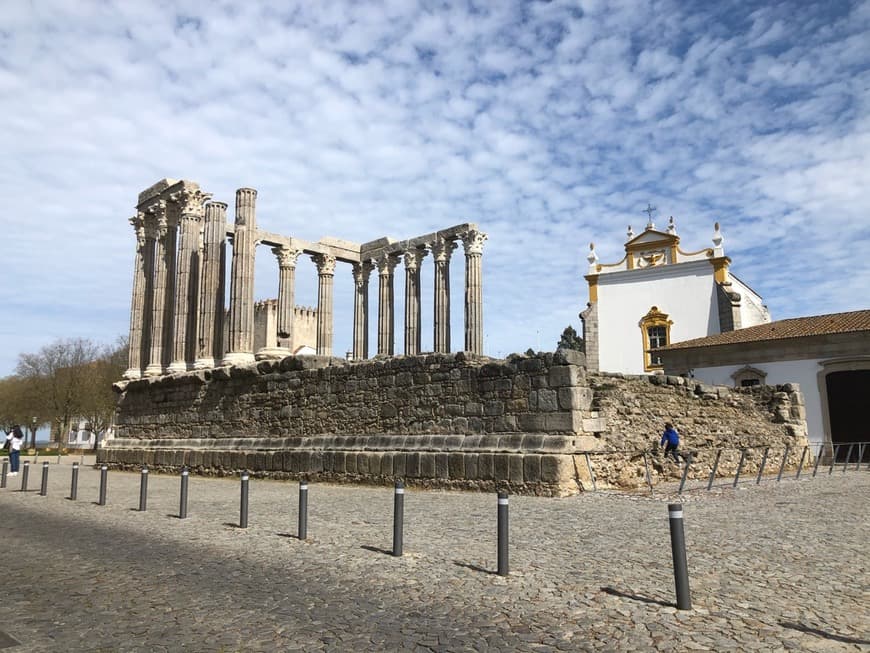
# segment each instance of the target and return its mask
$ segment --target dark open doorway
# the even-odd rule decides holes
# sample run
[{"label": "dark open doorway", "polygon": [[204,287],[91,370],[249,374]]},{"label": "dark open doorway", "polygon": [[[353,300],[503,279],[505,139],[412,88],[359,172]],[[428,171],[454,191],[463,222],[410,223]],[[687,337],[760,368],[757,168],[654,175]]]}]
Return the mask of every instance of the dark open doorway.
[{"label": "dark open doorway", "polygon": [[[837,462],[845,462],[848,455],[850,461],[858,462],[859,450],[857,443],[870,443],[870,426],[866,419],[866,407],[870,399],[870,369],[831,372],[825,376],[832,443],[839,446],[837,458]],[[863,445],[863,461],[870,461],[870,445]],[[850,456],[849,452],[850,445],[854,445]]]}]

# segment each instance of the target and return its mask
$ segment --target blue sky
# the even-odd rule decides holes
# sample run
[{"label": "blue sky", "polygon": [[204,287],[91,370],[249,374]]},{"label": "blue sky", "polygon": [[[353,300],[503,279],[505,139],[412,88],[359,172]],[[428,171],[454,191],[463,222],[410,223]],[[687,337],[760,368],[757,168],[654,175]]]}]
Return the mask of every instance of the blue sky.
[{"label": "blue sky", "polygon": [[[659,208],[658,226],[673,215],[685,249],[708,247],[715,220],[720,221],[733,271],[764,297],[774,319],[870,307],[870,2],[522,2],[77,2],[5,0],[0,17],[0,190],[5,260],[0,273],[0,376],[12,373],[18,357],[63,336],[82,336],[106,343],[127,332],[135,239],[129,223],[139,191],[164,177],[190,179],[232,206],[236,187],[258,188],[258,223],[265,230],[315,240],[326,235],[362,242],[386,235],[404,239],[470,220],[490,235],[484,251],[485,351],[498,356],[528,348],[552,349],[565,325],[581,326],[577,314],[587,302],[585,255],[592,240],[603,263],[621,259],[627,224],[642,230],[648,201]],[[349,266],[336,269],[335,351],[351,347],[352,283]],[[262,248],[257,259],[257,298],[277,295],[277,273],[272,255]],[[297,300],[304,305],[316,303],[314,265],[299,261]],[[454,256],[454,346],[461,341],[461,249]],[[430,257],[424,261],[424,311],[431,301]],[[432,345],[425,311],[423,349]]]}]

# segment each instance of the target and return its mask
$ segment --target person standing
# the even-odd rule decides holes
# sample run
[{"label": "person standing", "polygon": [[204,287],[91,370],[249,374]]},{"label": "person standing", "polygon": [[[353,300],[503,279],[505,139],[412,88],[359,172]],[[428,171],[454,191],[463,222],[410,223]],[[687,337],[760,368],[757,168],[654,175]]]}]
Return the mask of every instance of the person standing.
[{"label": "person standing", "polygon": [[675,462],[680,463],[680,455],[677,450],[678,450],[680,440],[678,432],[670,422],[665,422],[665,429],[660,442],[660,445],[665,445],[664,455],[667,456],[670,452],[673,456]]},{"label": "person standing", "polygon": [[6,436],[9,443],[9,456],[11,472],[9,476],[17,476],[19,468],[20,454],[21,447],[24,441],[24,436],[19,425],[15,425],[10,433]]}]

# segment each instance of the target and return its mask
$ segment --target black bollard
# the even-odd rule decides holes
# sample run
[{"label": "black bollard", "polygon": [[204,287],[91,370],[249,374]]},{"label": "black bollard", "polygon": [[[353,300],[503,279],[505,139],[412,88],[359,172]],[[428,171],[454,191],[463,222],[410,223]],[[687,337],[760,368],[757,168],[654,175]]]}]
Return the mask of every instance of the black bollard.
[{"label": "black bollard", "polygon": [[678,490],[678,494],[682,494],[687,478],[688,473],[692,460],[692,455],[690,454],[684,457],[685,462],[685,466],[682,474],[681,479]]},{"label": "black bollard", "polygon": [[189,470],[186,466],[182,468],[180,488],[180,498],[179,519],[187,519],[188,497]]},{"label": "black bollard", "polygon": [[785,451],[782,460],[778,474],[777,478],[777,482],[780,482],[787,462],[788,456],[790,452],[790,445],[786,445]]},{"label": "black bollard", "polygon": [[508,545],[509,535],[509,509],[508,496],[507,492],[498,491],[498,514],[497,518],[498,540],[498,566],[497,573],[501,576],[507,576],[509,572]]},{"label": "black bollard", "polygon": [[2,463],[2,471],[0,471],[0,488],[7,488],[7,482],[8,466],[9,464],[8,459],[4,459]]},{"label": "black bollard", "polygon": [[46,496],[47,494],[49,464],[46,460],[43,464],[40,493],[40,496]]},{"label": "black bollard", "polygon": [[24,461],[22,471],[22,478],[20,490],[24,492],[28,491],[29,463],[29,461]]},{"label": "black bollard", "polygon": [[824,443],[819,445],[819,449],[813,469],[812,477],[814,478],[816,475],[821,461],[824,448]]},{"label": "black bollard", "polygon": [[247,471],[243,471],[241,475],[241,488],[240,511],[240,528],[248,528],[248,514],[249,492],[249,475]]},{"label": "black bollard", "polygon": [[98,505],[102,506],[106,505],[107,481],[107,475],[108,469],[107,465],[103,464],[101,468]]},{"label": "black bollard", "polygon": [[677,608],[681,610],[691,610],[691,604],[684,533],[682,504],[669,504],[668,509],[675,582],[677,601]]},{"label": "black bollard", "polygon": [[756,484],[760,484],[760,483],[766,463],[769,451],[769,447],[765,447],[761,463],[759,467],[756,480]]},{"label": "black bollard", "polygon": [[144,512],[147,508],[147,492],[149,471],[147,465],[144,465],[141,469],[140,480],[139,511]]},{"label": "black bollard", "polygon": [[830,464],[828,474],[831,475],[833,471],[838,454],[840,445],[834,445],[832,451],[832,455]]},{"label": "black bollard", "polygon": [[846,471],[851,457],[851,453],[853,449],[854,444],[850,444],[847,450],[846,457],[844,461],[843,470],[844,474]]},{"label": "black bollard", "polygon": [[392,555],[398,557],[403,556],[403,518],[404,496],[404,486],[401,480],[395,481],[394,496],[394,509],[393,532],[393,544]]},{"label": "black bollard", "polygon": [[77,500],[77,490],[79,470],[79,463],[72,463],[72,471],[70,493],[70,500]]},{"label": "black bollard", "polygon": [[588,453],[584,453],[588,469],[593,488],[593,491],[597,491],[596,478],[594,473],[590,456]]},{"label": "black bollard", "polygon": [[808,444],[803,447],[802,453],[796,473],[795,479],[797,480],[800,479],[801,474],[804,463],[809,449]]},{"label": "black bollard", "polygon": [[736,488],[739,481],[739,477],[743,467],[746,455],[746,449],[741,449],[741,455],[736,472],[735,477],[733,484],[733,487]]},{"label": "black bollard", "polygon": [[711,490],[716,474],[720,458],[722,453],[720,448],[717,452],[711,472],[708,482],[707,489],[708,491]]},{"label": "black bollard", "polygon": [[298,527],[297,536],[299,540],[303,541],[307,539],[308,496],[308,484],[306,480],[300,480],[299,488],[298,507]]},{"label": "black bollard", "polygon": [[649,467],[648,460],[647,452],[643,452],[643,459],[644,463],[646,480],[651,494],[654,493],[651,479],[651,475]]}]

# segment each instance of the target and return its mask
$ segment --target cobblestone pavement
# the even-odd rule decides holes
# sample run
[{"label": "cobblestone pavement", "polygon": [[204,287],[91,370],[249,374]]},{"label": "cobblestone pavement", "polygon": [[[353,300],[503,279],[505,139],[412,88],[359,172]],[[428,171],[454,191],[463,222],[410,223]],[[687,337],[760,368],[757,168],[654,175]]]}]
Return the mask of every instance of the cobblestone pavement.
[{"label": "cobblestone pavement", "polygon": [[179,477],[150,474],[147,512],[138,511],[139,473],[108,472],[107,505],[97,506],[99,471],[82,467],[77,501],[68,500],[71,467],[51,464],[47,496],[39,496],[41,469],[31,470],[29,492],[20,492],[20,475],[0,491],[3,548],[6,554],[0,649],[19,651],[680,651],[870,651],[870,576],[868,566],[870,472],[861,470],[776,481],[748,479],[735,490],[725,480],[711,491],[693,491],[682,496],[693,610],[676,611],[667,506],[675,497],[658,488],[655,497],[598,492],[562,499],[522,497],[510,498],[510,576],[496,575],[496,497],[492,494],[408,490],[405,496],[404,557],[391,557],[393,489],[310,484],[308,541],[296,539],[298,483],[250,479],[249,528],[239,528],[240,482],[236,479],[190,478],[188,519],[179,519]]}]

